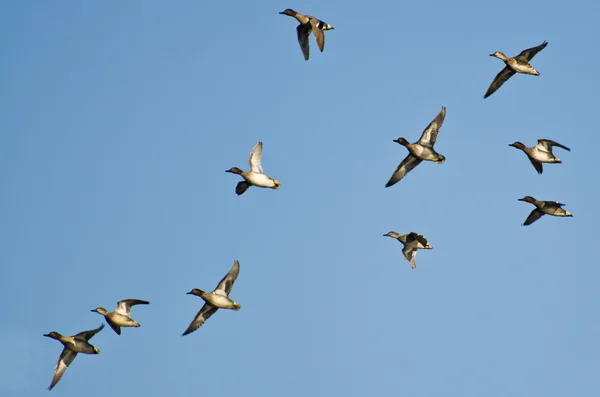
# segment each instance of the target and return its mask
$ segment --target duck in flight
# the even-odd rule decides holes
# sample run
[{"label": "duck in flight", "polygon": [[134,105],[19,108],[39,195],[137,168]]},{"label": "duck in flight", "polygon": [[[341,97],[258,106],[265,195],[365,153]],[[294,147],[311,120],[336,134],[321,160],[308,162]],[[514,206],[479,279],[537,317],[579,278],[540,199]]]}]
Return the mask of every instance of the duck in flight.
[{"label": "duck in flight", "polygon": [[149,302],[147,301],[135,299],[125,299],[117,302],[117,308],[114,312],[109,312],[104,308],[102,306],[90,311],[95,312],[104,316],[106,321],[115,332],[119,335],[121,335],[121,327],[140,327],[140,324],[131,318],[130,314],[132,306],[142,304],[149,304]]},{"label": "duck in flight", "polygon": [[275,190],[279,189],[281,185],[279,181],[270,177],[263,172],[261,161],[263,146],[263,142],[258,142],[252,150],[248,159],[251,170],[246,173],[237,167],[233,167],[225,172],[233,173],[242,176],[243,180],[238,183],[235,190],[237,195],[241,195],[251,186],[255,186],[265,188],[271,188]]},{"label": "duck in flight", "polygon": [[401,162],[385,186],[389,187],[395,184],[424,160],[442,164],[445,162],[445,157],[434,150],[434,146],[440,129],[444,121],[447,109],[443,106],[439,113],[429,125],[425,128],[419,141],[412,144],[401,137],[393,141],[405,146],[410,152]]},{"label": "duck in flight", "polygon": [[293,17],[300,23],[296,28],[298,41],[306,62],[309,60],[309,36],[312,31],[318,46],[321,52],[323,52],[325,43],[325,39],[324,30],[333,30],[334,28],[330,25],[312,16],[301,14],[291,9],[287,9],[279,13]]},{"label": "duck in flight", "polygon": [[195,331],[204,324],[206,320],[212,316],[218,309],[227,309],[238,310],[242,307],[237,303],[229,298],[229,294],[239,273],[239,263],[236,259],[231,269],[219,283],[213,292],[207,293],[196,288],[192,289],[188,294],[197,296],[203,299],[205,303],[188,327],[182,336],[187,335]]},{"label": "duck in flight", "polygon": [[412,232],[402,235],[393,231],[391,231],[383,235],[396,239],[403,244],[403,248],[402,252],[412,268],[416,268],[415,258],[417,254],[417,249],[433,249],[433,245],[429,244],[425,237],[419,234]]},{"label": "duck in flight", "polygon": [[518,141],[508,145],[521,150],[525,153],[536,170],[540,174],[544,173],[542,163],[563,163],[560,159],[554,156],[552,149],[555,146],[559,147],[568,151],[571,150],[567,147],[554,141],[546,139],[538,139],[538,144],[532,147],[527,147],[522,143]]},{"label": "duck in flight", "polygon": [[104,328],[104,323],[99,328],[92,330],[84,331],[72,336],[64,336],[55,331],[42,335],[60,341],[64,347],[56,365],[53,377],[50,385],[48,389],[52,390],[62,377],[67,368],[72,362],[78,353],[91,354],[99,354],[100,350],[89,343],[90,339]]},{"label": "duck in flight", "polygon": [[536,54],[547,46],[548,42],[544,41],[541,45],[524,50],[517,56],[510,58],[506,57],[502,52],[498,51],[489,55],[491,56],[503,60],[506,65],[496,76],[484,96],[484,99],[490,96],[497,90],[511,77],[516,73],[526,74],[539,76],[539,72],[534,68],[529,63]]},{"label": "duck in flight", "polygon": [[568,211],[562,208],[565,204],[553,201],[543,201],[537,200],[530,196],[524,196],[526,197],[517,200],[527,202],[533,204],[536,208],[532,211],[523,224],[523,226],[529,225],[535,222],[544,215],[548,215],[562,217],[572,217],[573,215]]}]

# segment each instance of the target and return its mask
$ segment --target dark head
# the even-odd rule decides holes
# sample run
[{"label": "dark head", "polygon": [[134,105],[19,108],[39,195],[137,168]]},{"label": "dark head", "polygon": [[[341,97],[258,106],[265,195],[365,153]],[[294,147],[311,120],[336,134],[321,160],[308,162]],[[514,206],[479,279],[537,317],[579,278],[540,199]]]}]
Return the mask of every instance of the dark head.
[{"label": "dark head", "polygon": [[281,14],[288,15],[290,16],[294,16],[296,13],[297,12],[293,10],[288,8],[288,9],[285,10],[281,12],[278,13]]},{"label": "dark head", "polygon": [[507,58],[506,57],[502,52],[498,51],[497,51],[492,54],[489,54],[489,56],[494,57],[501,59]]},{"label": "dark head", "polygon": [[102,315],[106,315],[108,312],[105,308],[99,307],[95,308],[97,309],[92,309],[91,312],[95,312]]},{"label": "dark head", "polygon": [[53,339],[60,340],[62,336],[62,335],[57,332],[53,331],[47,334],[44,334],[43,336],[52,338]]},{"label": "dark head", "polygon": [[518,201],[522,201],[530,203],[535,203],[536,200],[532,197],[530,196],[526,196],[520,199],[518,199]]},{"label": "dark head", "polygon": [[405,138],[401,137],[397,138],[399,139],[393,140],[393,141],[402,145],[405,146],[409,145],[409,143]]},{"label": "dark head", "polygon": [[205,292],[196,288],[195,288],[186,294],[195,295],[201,297],[203,297],[205,294]]},{"label": "dark head", "polygon": [[236,167],[232,167],[231,169],[224,171],[227,172],[236,174],[240,175],[244,172],[242,170]]},{"label": "dark head", "polygon": [[522,150],[526,148],[526,146],[522,143],[518,141],[517,141],[512,144],[510,144],[508,145],[516,148]]}]

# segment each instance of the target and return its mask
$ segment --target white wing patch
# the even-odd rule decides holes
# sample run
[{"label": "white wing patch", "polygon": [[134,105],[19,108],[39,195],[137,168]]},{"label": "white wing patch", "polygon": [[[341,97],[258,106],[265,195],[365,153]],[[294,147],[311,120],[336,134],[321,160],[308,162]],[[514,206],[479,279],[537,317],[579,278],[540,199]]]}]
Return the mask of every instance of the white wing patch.
[{"label": "white wing patch", "polygon": [[251,152],[249,158],[249,164],[251,168],[251,171],[257,173],[263,173],[263,171],[261,163],[263,144],[262,142],[258,142],[254,147]]}]

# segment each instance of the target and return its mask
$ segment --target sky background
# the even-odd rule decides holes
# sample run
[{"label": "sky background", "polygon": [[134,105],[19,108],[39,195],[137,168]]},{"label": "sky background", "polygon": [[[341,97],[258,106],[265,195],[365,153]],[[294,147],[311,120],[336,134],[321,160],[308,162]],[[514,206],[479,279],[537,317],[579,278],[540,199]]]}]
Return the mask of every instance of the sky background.
[{"label": "sky background", "polygon": [[[477,1],[394,1],[210,2],[107,1],[3,2],[0,6],[0,184],[0,300],[4,303],[0,324],[0,396],[45,396],[62,344],[41,335],[53,330],[69,335],[98,327],[105,319],[89,310],[101,305],[112,311],[119,299],[136,298],[152,302],[131,311],[141,328],[126,328],[119,337],[108,326],[91,340],[101,355],[79,355],[51,393],[62,396],[370,396],[600,396],[600,335],[597,244],[598,138],[598,1],[506,1],[502,4]],[[401,136],[414,143],[443,105],[448,111],[435,148],[447,158],[443,166],[425,161],[392,188],[383,187],[408,150],[391,141]],[[193,334],[180,336],[204,302],[185,293],[195,288],[211,291],[237,258],[242,266],[231,297],[243,306],[239,312],[220,310]],[[488,99],[482,97],[504,63],[487,55],[499,50],[513,56],[546,40],[550,44],[531,61],[541,77],[515,75]],[[282,182],[281,190],[251,188],[241,197],[233,192],[240,177],[223,172],[233,166],[248,170],[248,154],[257,141],[264,141],[264,172]],[[296,39],[296,20],[278,13],[288,7],[318,17],[336,28],[327,32],[324,54],[310,36],[311,59],[305,62]],[[518,140],[531,147],[540,138],[554,139],[573,150],[554,149],[563,164],[546,166],[539,176],[523,153],[507,145]],[[544,217],[529,227],[520,226],[534,207],[516,200],[526,195],[566,203],[574,218]],[[414,271],[402,255],[402,244],[382,235],[390,231],[422,233],[435,248],[418,252]]]}]

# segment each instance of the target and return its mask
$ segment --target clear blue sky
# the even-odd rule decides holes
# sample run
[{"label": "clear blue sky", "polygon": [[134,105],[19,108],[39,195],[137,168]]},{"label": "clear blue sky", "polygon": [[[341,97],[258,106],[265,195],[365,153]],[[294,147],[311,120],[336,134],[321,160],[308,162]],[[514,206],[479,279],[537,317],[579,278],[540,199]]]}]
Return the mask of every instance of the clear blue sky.
[{"label": "clear blue sky", "polygon": [[[403,395],[408,397],[600,396],[600,326],[597,255],[600,139],[598,129],[598,1],[567,2],[396,1],[202,2],[188,0],[176,2],[6,2],[0,6],[1,83],[0,92],[1,263],[0,396],[45,396],[62,345],[41,335],[53,330],[68,335],[100,326],[104,319],[89,310],[102,305],[112,310],[119,299],[136,298],[152,302],[132,311],[141,328],[124,330],[120,337],[107,327],[91,341],[102,351],[98,356],[79,355],[51,394],[63,396],[151,396],[184,395],[259,397]],[[425,162],[392,188],[383,187],[407,150],[391,140],[403,136],[413,143],[443,105],[448,112],[435,148],[447,158],[444,165]],[[195,287],[212,291],[236,258],[242,270],[230,296],[243,306],[239,312],[221,310],[191,336],[180,336],[204,302],[185,293]],[[223,172],[234,165],[246,169],[248,154],[257,141],[264,141],[264,171],[282,182],[281,190],[251,188],[240,198],[233,193],[239,177]],[[482,97],[504,63],[487,55],[501,50],[511,57],[546,40],[550,44],[531,61],[541,77],[516,75],[487,100]],[[320,53],[311,35],[311,59],[305,63],[296,39],[296,20],[277,13],[288,7],[319,17],[336,28],[326,33],[325,53]],[[573,151],[554,150],[564,164],[544,166],[544,175],[537,174],[523,153],[507,145],[517,140],[531,146],[539,138],[554,139]],[[534,206],[516,200],[526,195],[566,203],[574,218],[545,217],[529,227],[520,226]],[[389,231],[423,233],[436,248],[419,252],[415,271],[402,257],[401,244],[382,235]]]}]

